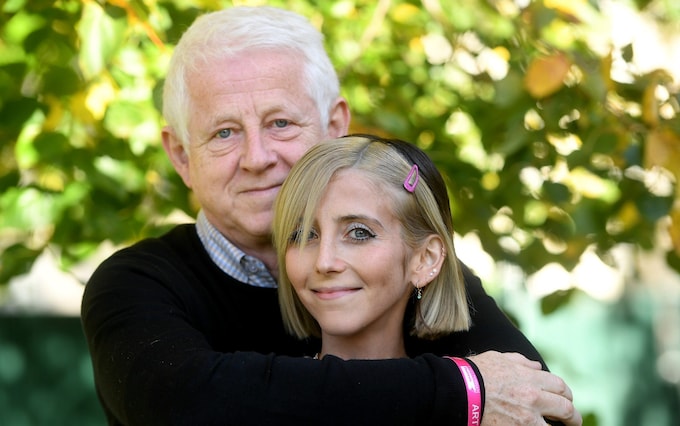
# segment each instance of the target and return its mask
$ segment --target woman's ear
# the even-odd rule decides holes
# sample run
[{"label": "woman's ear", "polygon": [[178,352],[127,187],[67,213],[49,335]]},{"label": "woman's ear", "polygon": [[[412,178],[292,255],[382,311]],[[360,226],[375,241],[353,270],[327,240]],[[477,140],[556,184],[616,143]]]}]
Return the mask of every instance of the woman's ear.
[{"label": "woman's ear", "polygon": [[446,257],[445,245],[442,239],[438,235],[434,234],[428,237],[419,248],[415,250],[411,263],[411,278],[410,282],[414,283],[419,287],[423,287],[433,281],[439,274]]}]

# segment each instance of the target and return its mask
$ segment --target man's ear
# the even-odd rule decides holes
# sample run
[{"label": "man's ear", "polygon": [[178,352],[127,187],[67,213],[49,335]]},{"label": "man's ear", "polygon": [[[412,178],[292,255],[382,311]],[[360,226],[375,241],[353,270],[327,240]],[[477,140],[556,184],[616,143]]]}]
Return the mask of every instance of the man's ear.
[{"label": "man's ear", "polygon": [[169,158],[178,174],[179,174],[187,187],[191,189],[191,180],[188,154],[180,139],[176,134],[173,128],[166,126],[161,131],[163,146]]},{"label": "man's ear", "polygon": [[411,262],[411,282],[415,284],[419,287],[423,287],[433,281],[439,274],[446,257],[445,246],[440,236],[434,234],[427,237],[425,241],[419,248],[415,250]]},{"label": "man's ear", "polygon": [[331,109],[329,117],[329,122],[327,130],[327,138],[339,138],[348,134],[351,117],[351,115],[347,101],[343,98],[339,97]]}]

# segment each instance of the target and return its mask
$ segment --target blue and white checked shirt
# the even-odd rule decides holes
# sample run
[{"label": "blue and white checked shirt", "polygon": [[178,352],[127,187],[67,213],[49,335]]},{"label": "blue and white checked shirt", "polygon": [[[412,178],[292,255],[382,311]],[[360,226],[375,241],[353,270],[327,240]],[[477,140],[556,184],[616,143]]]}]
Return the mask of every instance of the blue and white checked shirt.
[{"label": "blue and white checked shirt", "polygon": [[252,256],[247,255],[233,244],[218,231],[207,219],[201,210],[197,216],[196,227],[198,236],[209,255],[215,264],[224,272],[242,282],[254,286],[258,287],[277,288],[277,282],[267,269],[263,262]]}]

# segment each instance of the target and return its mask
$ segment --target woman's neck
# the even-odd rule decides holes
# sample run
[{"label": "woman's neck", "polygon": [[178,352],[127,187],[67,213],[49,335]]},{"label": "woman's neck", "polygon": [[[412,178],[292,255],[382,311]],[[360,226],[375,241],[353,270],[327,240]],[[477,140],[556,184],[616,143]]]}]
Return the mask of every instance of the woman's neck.
[{"label": "woman's neck", "polygon": [[382,359],[403,358],[407,356],[404,344],[403,335],[400,333],[395,337],[388,336],[389,332],[378,336],[352,337],[323,335],[322,340],[322,346],[318,357],[321,358],[325,355],[333,355],[345,360],[354,359]]}]

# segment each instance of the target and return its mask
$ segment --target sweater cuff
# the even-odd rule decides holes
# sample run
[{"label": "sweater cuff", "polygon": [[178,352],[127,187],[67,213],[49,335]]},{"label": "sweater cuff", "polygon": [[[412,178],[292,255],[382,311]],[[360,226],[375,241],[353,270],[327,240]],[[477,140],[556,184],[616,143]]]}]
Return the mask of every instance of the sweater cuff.
[{"label": "sweater cuff", "polygon": [[464,358],[469,364],[474,371],[474,372],[477,377],[480,388],[481,400],[480,421],[483,417],[485,404],[485,388],[483,378],[478,368],[474,362],[468,358]]},{"label": "sweater cuff", "polygon": [[466,385],[460,371],[456,365],[449,359],[429,354],[422,355],[422,357],[430,366],[433,372],[435,381],[435,395],[433,403],[432,418],[432,424],[436,424],[459,425],[466,426],[468,418],[468,406]]}]

